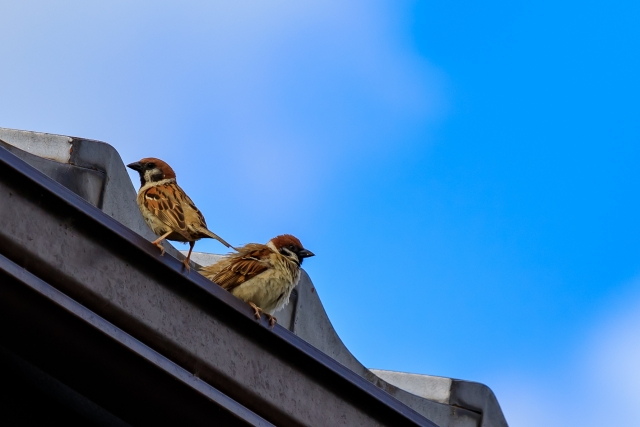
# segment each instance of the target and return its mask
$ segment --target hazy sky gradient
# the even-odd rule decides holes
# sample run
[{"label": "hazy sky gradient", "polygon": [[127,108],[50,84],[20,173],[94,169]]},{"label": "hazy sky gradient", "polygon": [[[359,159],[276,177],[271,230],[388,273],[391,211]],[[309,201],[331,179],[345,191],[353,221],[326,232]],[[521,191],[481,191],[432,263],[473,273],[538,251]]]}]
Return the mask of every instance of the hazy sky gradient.
[{"label": "hazy sky gradient", "polygon": [[[487,2],[268,0],[150,2],[0,1],[0,126],[94,138],[114,145],[127,163],[148,156],[162,157],[175,168],[180,182],[205,214],[211,229],[233,243],[262,242],[285,231],[297,235],[317,256],[305,263],[336,329],[351,351],[368,367],[433,374],[480,381],[494,389],[512,426],[639,425],[640,418],[632,409],[640,405],[640,237],[638,197],[640,138],[640,7],[634,2]],[[219,252],[224,248],[214,242],[200,242],[195,250]],[[590,413],[576,424],[575,412],[587,408]]]}]

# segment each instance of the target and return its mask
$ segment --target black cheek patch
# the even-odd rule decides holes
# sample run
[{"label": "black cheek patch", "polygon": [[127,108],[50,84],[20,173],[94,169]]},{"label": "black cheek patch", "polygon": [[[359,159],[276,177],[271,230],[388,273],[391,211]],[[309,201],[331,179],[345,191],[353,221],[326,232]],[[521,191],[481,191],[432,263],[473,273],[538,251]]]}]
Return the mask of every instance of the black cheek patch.
[{"label": "black cheek patch", "polygon": [[152,182],[157,182],[163,180],[164,176],[165,175],[161,172],[154,174],[150,177]]}]

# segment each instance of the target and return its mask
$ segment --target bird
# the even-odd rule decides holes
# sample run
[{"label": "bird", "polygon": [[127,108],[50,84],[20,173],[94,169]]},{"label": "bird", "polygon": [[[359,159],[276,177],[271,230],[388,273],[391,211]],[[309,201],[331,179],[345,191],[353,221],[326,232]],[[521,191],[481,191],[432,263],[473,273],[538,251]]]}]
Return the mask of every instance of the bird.
[{"label": "bird", "polygon": [[256,319],[260,319],[262,311],[267,315],[270,326],[273,327],[278,320],[272,314],[282,308],[288,303],[291,292],[300,280],[300,267],[304,259],[315,255],[310,251],[304,248],[299,239],[289,234],[283,234],[272,239],[266,244],[250,243],[236,249],[238,253],[233,253],[211,265],[200,269],[201,274],[219,285],[247,303],[253,308]]},{"label": "bird", "polygon": [[230,244],[208,229],[204,217],[189,197],[176,182],[176,175],[172,168],[161,159],[149,157],[126,165],[139,173],[141,185],[137,197],[137,202],[145,222],[159,238],[151,242],[161,250],[161,256],[165,251],[161,244],[164,239],[182,242],[188,242],[190,246],[187,257],[183,262],[188,273],[190,271],[189,260],[196,241],[203,238],[212,238],[217,240],[228,248],[235,249]]}]

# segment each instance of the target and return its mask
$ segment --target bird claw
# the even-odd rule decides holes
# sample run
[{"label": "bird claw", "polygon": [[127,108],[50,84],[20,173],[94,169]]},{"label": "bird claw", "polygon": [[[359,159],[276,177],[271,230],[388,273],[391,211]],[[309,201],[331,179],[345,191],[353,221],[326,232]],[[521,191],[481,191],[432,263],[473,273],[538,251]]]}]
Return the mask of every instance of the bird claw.
[{"label": "bird claw", "polygon": [[268,319],[270,327],[272,329],[277,322],[277,320],[274,316],[270,315],[267,314]]},{"label": "bird claw", "polygon": [[[253,308],[255,317],[258,321],[261,317],[262,312],[263,314],[263,310],[252,302],[248,302],[251,307]],[[273,316],[269,314],[265,314],[267,317],[269,324],[270,328],[273,328],[276,323],[277,323],[277,319]]]},{"label": "bird claw", "polygon": [[190,267],[189,263],[187,259],[186,259],[182,261],[182,263],[186,269],[188,275],[190,272]]},{"label": "bird claw", "polygon": [[249,305],[253,308],[256,319],[258,320],[261,318],[262,310],[262,309],[253,303],[249,301]]},{"label": "bird claw", "polygon": [[152,242],[152,244],[153,244],[160,249],[161,253],[160,256],[163,256],[165,252],[165,250],[161,243],[157,242]]}]

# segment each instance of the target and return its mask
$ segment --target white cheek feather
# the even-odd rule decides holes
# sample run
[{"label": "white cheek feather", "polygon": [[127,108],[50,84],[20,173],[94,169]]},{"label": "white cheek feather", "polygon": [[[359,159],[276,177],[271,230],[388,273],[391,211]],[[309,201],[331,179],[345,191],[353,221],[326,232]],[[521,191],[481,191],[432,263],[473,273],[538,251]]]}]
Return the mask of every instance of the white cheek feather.
[{"label": "white cheek feather", "polygon": [[146,184],[152,181],[152,176],[158,173],[160,171],[157,169],[153,169],[151,170],[145,170],[144,176]]},{"label": "white cheek feather", "polygon": [[299,259],[297,254],[293,252],[286,248],[283,248],[287,255],[284,255],[285,257],[294,262],[299,266],[300,264],[300,259]]},{"label": "white cheek feather", "polygon": [[[292,261],[297,263],[299,266],[300,262],[300,261],[298,257],[295,253],[284,247],[279,250],[278,250],[271,240],[267,244],[267,246],[276,252],[284,256]],[[285,251],[284,255],[281,251]]]}]

